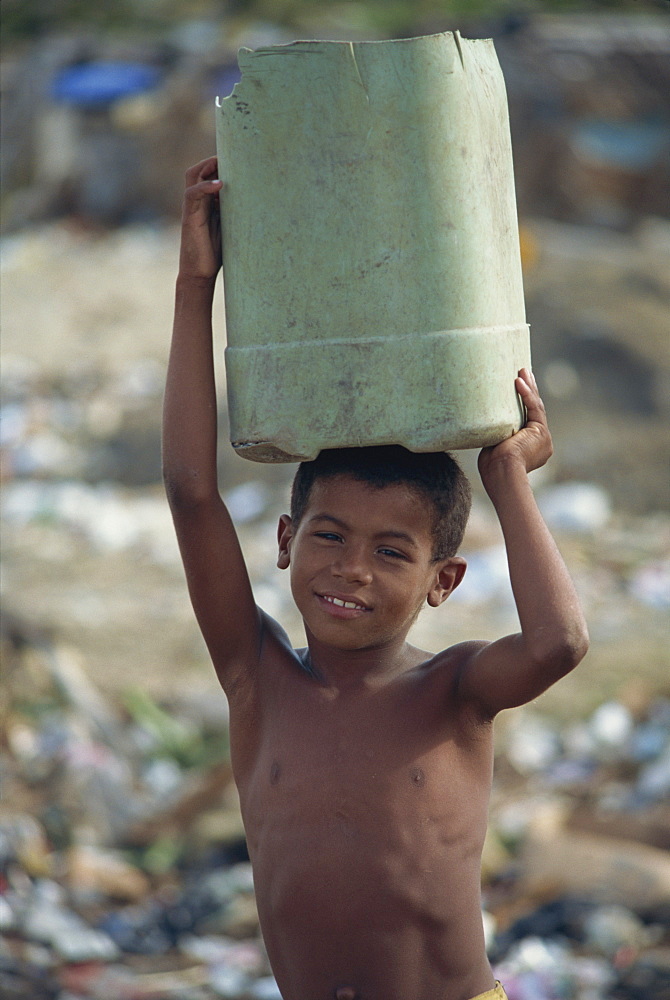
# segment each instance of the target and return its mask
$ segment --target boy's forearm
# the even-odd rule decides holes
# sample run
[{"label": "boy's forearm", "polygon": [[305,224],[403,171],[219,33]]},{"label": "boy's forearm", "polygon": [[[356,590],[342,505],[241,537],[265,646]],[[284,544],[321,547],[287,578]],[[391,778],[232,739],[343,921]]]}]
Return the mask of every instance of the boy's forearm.
[{"label": "boy's forearm", "polygon": [[179,276],[176,283],[174,323],[164,401],[163,420],[163,474],[170,501],[206,499],[217,491],[216,460],[217,434],[217,408],[213,358],[211,313],[215,280],[186,278]]},{"label": "boy's forearm", "polygon": [[562,556],[538,509],[525,469],[517,463],[507,461],[489,473],[485,486],[496,509],[505,538],[511,583],[519,616],[524,645],[531,660],[552,675],[559,676],[573,668],[583,656],[588,645],[588,633],[578,597]]}]

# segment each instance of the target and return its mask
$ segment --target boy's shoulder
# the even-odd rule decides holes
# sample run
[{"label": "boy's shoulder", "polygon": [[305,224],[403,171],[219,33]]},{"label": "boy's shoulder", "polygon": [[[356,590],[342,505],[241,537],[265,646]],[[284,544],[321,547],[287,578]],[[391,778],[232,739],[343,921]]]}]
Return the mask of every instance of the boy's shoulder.
[{"label": "boy's shoulder", "polygon": [[285,628],[275,619],[265,611],[259,608],[259,612],[261,623],[261,634],[260,661],[298,669],[298,673],[313,674],[310,667],[309,652],[308,648],[295,648]]},{"label": "boy's shoulder", "polygon": [[452,645],[433,655],[428,654],[428,659],[418,667],[418,671],[425,684],[429,687],[432,697],[441,699],[450,712],[463,712],[466,718],[472,717],[471,721],[491,721],[475,710],[475,706],[468,697],[464,697],[462,679],[468,673],[468,669],[479,654],[491,644],[488,640],[467,640]]},{"label": "boy's shoulder", "polygon": [[449,646],[434,654],[426,654],[427,659],[422,665],[422,669],[438,674],[445,675],[458,672],[466,667],[470,660],[490,644],[488,640],[465,640]]}]

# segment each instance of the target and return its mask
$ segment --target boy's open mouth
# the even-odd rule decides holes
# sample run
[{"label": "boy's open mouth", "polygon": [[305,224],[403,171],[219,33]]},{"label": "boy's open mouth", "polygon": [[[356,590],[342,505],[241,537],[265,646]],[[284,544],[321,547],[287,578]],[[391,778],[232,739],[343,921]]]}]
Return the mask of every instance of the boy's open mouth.
[{"label": "boy's open mouth", "polygon": [[369,607],[358,602],[328,594],[317,594],[318,599],[327,606],[327,610],[339,617],[367,612],[371,610]]}]

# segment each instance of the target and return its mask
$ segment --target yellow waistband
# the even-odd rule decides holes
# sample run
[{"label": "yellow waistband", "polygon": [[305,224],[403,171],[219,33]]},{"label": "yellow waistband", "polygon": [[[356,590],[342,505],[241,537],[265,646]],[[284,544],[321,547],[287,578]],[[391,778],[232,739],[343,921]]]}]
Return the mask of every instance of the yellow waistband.
[{"label": "yellow waistband", "polygon": [[496,982],[496,986],[492,989],[472,998],[472,1000],[508,1000],[506,993],[500,982]]}]

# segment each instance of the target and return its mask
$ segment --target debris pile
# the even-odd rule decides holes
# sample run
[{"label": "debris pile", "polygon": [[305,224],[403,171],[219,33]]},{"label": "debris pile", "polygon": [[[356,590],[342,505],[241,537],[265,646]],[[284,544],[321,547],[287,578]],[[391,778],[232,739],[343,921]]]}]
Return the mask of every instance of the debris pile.
[{"label": "debris pile", "polygon": [[513,714],[498,758],[492,808],[492,826],[484,856],[484,901],[489,915],[490,955],[513,1000],[552,1000],[568,996],[593,1000],[659,1000],[670,993],[670,699],[634,697],[632,687],[624,699],[602,703],[587,719],[560,726],[529,708]]},{"label": "debris pile", "polygon": [[[0,767],[5,791],[0,819],[0,993],[9,1000],[245,1000],[279,998],[260,936],[250,864],[228,758],[225,702],[218,713],[186,699],[164,706],[136,688],[117,700],[100,693],[67,650],[11,616],[3,623],[7,679]],[[670,699],[658,697],[602,703],[587,719],[564,726],[530,708],[514,713],[503,731],[497,759],[490,830],[483,858],[484,914],[490,957],[512,1000],[659,1000],[670,995]]]}]

